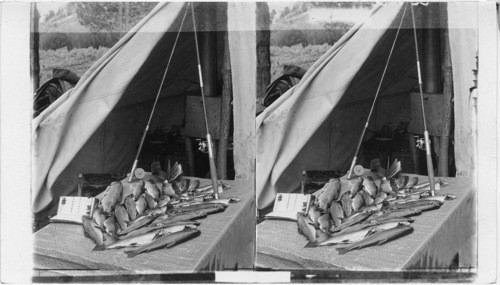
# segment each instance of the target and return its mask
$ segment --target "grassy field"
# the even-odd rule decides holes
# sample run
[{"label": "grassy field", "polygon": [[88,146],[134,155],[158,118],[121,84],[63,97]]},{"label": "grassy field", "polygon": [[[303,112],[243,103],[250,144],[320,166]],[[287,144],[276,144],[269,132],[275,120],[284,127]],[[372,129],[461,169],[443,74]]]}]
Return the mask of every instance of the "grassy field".
[{"label": "grassy field", "polygon": [[[71,70],[81,77],[92,64],[108,51],[108,48],[102,47],[98,49],[91,48],[81,49],[73,49],[69,51],[65,48],[56,50],[40,51],[41,84],[52,78],[52,68],[63,68]],[[281,75],[284,65],[295,65],[307,69],[323,54],[331,47],[327,44],[319,45],[310,45],[303,48],[301,44],[290,47],[281,47],[271,46],[271,75],[272,81]]]},{"label": "grassy field", "polygon": [[42,84],[51,78],[52,78],[52,68],[61,68],[68,69],[81,77],[91,66],[91,65],[109,50],[102,47],[98,49],[91,48],[81,49],[73,49],[69,51],[65,48],[56,50],[40,51],[40,83]]}]

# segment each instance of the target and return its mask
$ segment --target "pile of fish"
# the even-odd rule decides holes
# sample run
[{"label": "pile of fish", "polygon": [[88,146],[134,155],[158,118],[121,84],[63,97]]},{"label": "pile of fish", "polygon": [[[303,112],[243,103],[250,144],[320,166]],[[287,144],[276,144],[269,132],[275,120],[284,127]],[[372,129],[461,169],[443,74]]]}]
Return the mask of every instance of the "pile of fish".
[{"label": "pile of fish", "polygon": [[[84,234],[96,243],[94,250],[107,250],[123,248],[133,248],[129,251],[125,251],[128,257],[158,249],[170,247],[198,236],[201,232],[196,228],[200,223],[195,219],[201,219],[210,214],[224,211],[229,204],[240,200],[233,198],[215,200],[213,196],[214,192],[212,185],[200,187],[200,181],[182,177],[182,167],[176,163],[168,172],[155,175],[143,180],[137,179],[129,183],[113,182],[108,186],[93,213],[92,218],[82,216]],[[219,194],[229,188],[225,183],[219,182]]]},{"label": "pile of fish", "polygon": [[[416,176],[410,177],[401,174],[401,164],[396,159],[387,172],[376,164],[371,170],[375,180],[371,175],[364,178],[358,177],[350,181],[350,185],[343,188],[339,179],[335,178],[330,180],[324,187],[313,194],[315,200],[310,209],[305,213],[301,212],[297,213],[297,219],[298,231],[309,240],[305,247],[311,247],[347,244],[347,247],[337,248],[340,254],[374,245],[379,245],[406,235],[412,233],[413,229],[410,225],[413,221],[412,216],[420,215],[422,212],[437,209],[447,200],[451,200],[456,197],[452,195],[430,195],[430,183],[426,182],[419,184]],[[438,193],[442,187],[447,185],[445,181],[436,178],[435,189]]]}]

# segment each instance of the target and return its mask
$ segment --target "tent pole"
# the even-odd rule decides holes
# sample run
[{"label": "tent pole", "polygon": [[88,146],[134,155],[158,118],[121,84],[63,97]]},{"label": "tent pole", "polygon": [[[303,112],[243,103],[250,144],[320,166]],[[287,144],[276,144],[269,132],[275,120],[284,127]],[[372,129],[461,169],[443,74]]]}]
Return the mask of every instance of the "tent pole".
[{"label": "tent pole", "polygon": [[228,142],[230,130],[231,118],[231,103],[232,83],[230,61],[229,49],[228,42],[228,36],[225,32],[224,39],[224,54],[222,74],[223,80],[222,100],[221,105],[221,126],[219,143],[218,154],[218,162],[217,164],[219,173],[219,178],[223,179],[227,179],[227,156]]},{"label": "tent pole", "polygon": [[453,83],[449,41],[448,31],[444,29],[443,33],[444,51],[442,71],[443,75],[444,87],[443,89],[444,101],[441,130],[440,153],[439,157],[438,172],[439,176],[449,176],[448,162],[449,160],[449,144],[450,138],[452,117]]},{"label": "tent pole", "polygon": [[33,2],[31,5],[31,16],[32,20],[31,25],[31,41],[30,45],[31,49],[31,61],[32,83],[33,88],[32,92],[35,93],[38,89],[40,85],[40,75],[39,52],[39,21],[40,15],[37,8],[37,3]]}]

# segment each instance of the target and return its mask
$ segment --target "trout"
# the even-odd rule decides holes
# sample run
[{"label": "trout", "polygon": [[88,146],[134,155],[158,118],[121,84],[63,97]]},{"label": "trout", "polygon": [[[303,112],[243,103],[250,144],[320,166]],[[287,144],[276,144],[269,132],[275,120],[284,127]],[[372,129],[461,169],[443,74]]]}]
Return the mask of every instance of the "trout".
[{"label": "trout", "polygon": [[342,233],[334,235],[327,239],[321,242],[313,243],[308,243],[305,247],[327,246],[331,245],[340,244],[350,244],[354,243],[359,242],[364,239],[367,235],[372,234],[379,231],[386,230],[397,227],[401,224],[398,222],[392,222],[390,223],[386,223],[368,227],[363,229],[347,233]]},{"label": "trout", "polygon": [[381,181],[380,188],[382,192],[390,195],[394,194],[393,189],[389,181],[384,178]]},{"label": "trout", "polygon": [[[350,216],[353,210],[352,202],[348,193],[344,193],[340,200],[342,205],[342,208],[344,212],[346,217]],[[343,214],[342,216],[344,216]],[[333,203],[332,204],[333,206]]]},{"label": "trout", "polygon": [[374,201],[375,204],[383,202],[387,197],[387,194],[384,192],[382,192],[378,194]]},{"label": "trout", "polygon": [[147,193],[156,200],[158,200],[160,196],[160,191],[154,181],[155,180],[150,179],[149,180],[145,182],[145,186],[144,186]]},{"label": "trout", "polygon": [[190,181],[189,179],[182,179],[177,183],[179,190],[179,192],[182,193],[186,192],[188,190]]},{"label": "trout", "polygon": [[405,226],[400,226],[386,230],[381,231],[368,236],[362,240],[351,245],[347,247],[337,248],[339,255],[345,254],[346,252],[367,247],[375,245],[381,245],[387,242],[404,236],[409,234],[413,232],[413,228],[410,226],[403,225]]},{"label": "trout", "polygon": [[407,184],[406,183],[405,188],[411,188],[417,184],[418,182],[418,177],[416,176],[409,178]]},{"label": "trout", "polygon": [[114,212],[116,220],[118,224],[122,230],[126,228],[128,225],[129,220],[129,216],[126,209],[123,206],[119,205],[115,207],[115,211]]},{"label": "trout", "polygon": [[93,216],[93,220],[99,228],[104,229],[104,222],[106,219],[106,217],[98,208],[94,210]]},{"label": "trout", "polygon": [[157,205],[158,204],[152,196],[147,193],[144,196],[148,205],[148,208],[151,209],[155,208]]},{"label": "trout", "polygon": [[190,221],[181,221],[168,224],[161,224],[146,226],[142,227],[127,234],[122,236],[119,236],[118,239],[124,239],[145,234],[154,231],[165,228],[167,228],[175,226],[183,226],[193,228],[197,227],[200,223],[199,222],[195,220],[194,221],[188,220]]},{"label": "trout", "polygon": [[329,234],[325,232],[324,232],[321,230],[316,230],[316,237],[317,235],[316,241],[319,242],[323,241],[329,238]]},{"label": "trout", "polygon": [[395,179],[396,189],[401,190],[399,189],[404,189],[409,180],[409,177],[407,176],[402,175]]},{"label": "trout", "polygon": [[[341,219],[345,217],[344,215],[344,211],[342,207],[339,203],[333,201],[330,207],[330,212],[332,219],[333,222],[335,226],[336,227],[340,226],[341,222],[342,223]],[[350,207],[350,202],[349,205]]]},{"label": "trout", "polygon": [[142,214],[143,214],[147,207],[148,206],[146,198],[145,199],[144,195],[141,195],[137,201],[136,202],[136,210],[139,215]]},{"label": "trout", "polygon": [[308,221],[308,218],[299,212],[297,214],[297,224],[299,233],[305,236],[309,241],[314,242],[316,241],[316,230],[313,225],[310,224],[310,221]]},{"label": "trout", "polygon": [[114,209],[115,205],[122,201],[123,187],[121,183],[122,182],[112,182],[106,189],[101,201],[102,209],[105,213],[110,214],[111,214]]},{"label": "trout", "polygon": [[327,212],[328,208],[328,207],[333,200],[337,200],[341,187],[341,183],[339,179],[337,178],[332,178],[334,179],[330,179],[328,183],[324,185],[324,190],[318,197],[318,198],[315,203],[316,203],[317,207],[321,210],[322,213]]},{"label": "trout", "polygon": [[131,183],[132,193],[134,200],[137,201],[142,193],[144,189],[144,184],[145,184],[143,180],[139,180]]},{"label": "trout", "polygon": [[200,181],[198,180],[194,180],[193,182],[189,184],[188,191],[191,192],[195,191],[199,186],[200,185]]},{"label": "trout", "polygon": [[353,212],[354,211],[358,211],[364,204],[364,200],[363,196],[361,192],[357,192],[359,193],[353,198],[351,203]]},{"label": "trout", "polygon": [[358,223],[360,223],[364,221],[372,215],[371,211],[366,213],[363,213],[353,216],[352,217],[345,220],[343,222],[340,226],[335,228],[332,230],[331,231],[332,233],[341,231],[346,228],[354,225]]},{"label": "trout", "polygon": [[140,235],[135,236],[121,239],[110,245],[104,249],[116,249],[128,247],[137,247],[142,246],[148,244],[153,241],[154,237],[160,234],[164,234],[178,232],[183,230],[187,227],[183,225],[179,225],[177,226],[169,227],[167,231],[164,231],[168,228],[159,229]]},{"label": "trout", "polygon": [[372,203],[371,205],[367,206],[365,206],[359,209],[358,212],[374,212],[379,210],[382,209],[383,204],[381,203],[376,203],[378,204]]},{"label": "trout", "polygon": [[187,229],[182,231],[170,234],[165,235],[157,238],[150,243],[146,245],[142,246],[135,250],[131,251],[125,251],[125,252],[129,258],[145,252],[149,252],[157,249],[168,248],[188,240],[197,236],[201,233],[198,229]]},{"label": "trout", "polygon": [[116,233],[116,222],[114,216],[110,216],[109,218],[104,221],[104,227],[106,232],[111,235],[115,235]]},{"label": "trout", "polygon": [[364,204],[367,206],[371,205],[372,204],[374,200],[373,199],[368,192],[364,191],[361,192],[364,200]]},{"label": "trout", "polygon": [[223,204],[227,206],[232,203],[236,203],[240,201],[240,199],[238,198],[228,198],[224,199],[220,198],[222,199],[214,199],[205,201],[204,203],[219,203]]},{"label": "trout", "polygon": [[146,215],[147,216],[142,216],[137,218],[129,224],[127,228],[121,231],[117,232],[118,235],[125,235],[131,232],[149,224],[154,220],[156,219],[156,216]]},{"label": "trout", "polygon": [[356,193],[361,189],[361,185],[363,184],[363,179],[362,177],[358,177],[355,179],[351,181],[353,181],[352,186],[350,192],[351,192],[350,197],[351,199],[355,197]]},{"label": "trout", "polygon": [[84,233],[85,236],[91,239],[100,247],[104,246],[104,240],[103,233],[98,229],[96,224],[89,218],[82,216],[82,222]]},{"label": "trout", "polygon": [[314,226],[317,227],[318,225],[318,220],[321,215],[321,212],[317,209],[314,207],[313,207],[309,209],[308,216]]},{"label": "trout", "polygon": [[322,215],[318,220],[319,229],[324,232],[327,232],[329,229],[331,225],[330,224],[330,216],[328,212],[327,213]]},{"label": "trout", "polygon": [[367,219],[366,222],[370,222],[374,220],[375,220],[380,223],[381,222],[397,218],[404,218],[422,214],[420,210],[412,209],[400,209],[402,210],[384,212],[380,212],[380,215],[375,215]]},{"label": "trout", "polygon": [[170,201],[170,197],[168,195],[164,195],[160,200],[157,205],[157,206],[162,207],[167,205]]},{"label": "trout", "polygon": [[378,191],[377,192],[377,187],[372,177],[370,176],[369,176],[364,179],[362,185],[363,183],[364,190],[370,194],[370,196],[376,196]]},{"label": "trout", "polygon": [[225,204],[219,203],[203,203],[199,204],[195,204],[188,206],[184,207],[180,207],[175,211],[181,213],[182,213],[194,211],[198,211],[215,208],[221,209],[225,209],[227,207]]},{"label": "trout", "polygon": [[166,179],[162,184],[162,191],[164,195],[171,197],[176,197],[177,195],[173,188],[171,183],[169,183]]},{"label": "trout", "polygon": [[189,213],[185,213],[168,216],[161,216],[157,218],[157,219],[153,221],[152,225],[163,224],[168,224],[181,221],[190,220],[201,218],[203,218],[207,216],[207,214],[202,212],[187,212]]},{"label": "trout", "polygon": [[135,199],[134,199],[133,195],[130,195],[125,198],[124,205],[127,211],[130,220],[134,220],[136,218],[137,214]]}]

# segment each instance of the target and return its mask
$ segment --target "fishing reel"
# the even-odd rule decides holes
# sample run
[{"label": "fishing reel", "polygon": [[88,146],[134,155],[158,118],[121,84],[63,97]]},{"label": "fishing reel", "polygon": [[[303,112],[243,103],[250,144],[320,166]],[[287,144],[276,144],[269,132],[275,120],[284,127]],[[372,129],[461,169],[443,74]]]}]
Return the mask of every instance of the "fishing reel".
[{"label": "fishing reel", "polygon": [[198,150],[203,153],[207,154],[208,152],[208,143],[206,139],[197,139],[198,141]]},{"label": "fishing reel", "polygon": [[424,150],[426,149],[425,142],[425,138],[419,138],[417,139],[416,140],[416,147],[420,149],[420,150]]}]

